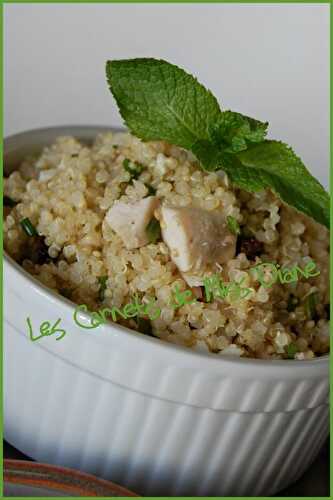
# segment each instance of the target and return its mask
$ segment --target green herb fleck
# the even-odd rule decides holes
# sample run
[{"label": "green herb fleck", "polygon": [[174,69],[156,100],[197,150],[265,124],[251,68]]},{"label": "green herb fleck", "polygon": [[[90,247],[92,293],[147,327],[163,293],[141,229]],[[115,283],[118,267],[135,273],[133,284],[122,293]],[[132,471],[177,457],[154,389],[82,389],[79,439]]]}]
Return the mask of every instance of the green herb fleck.
[{"label": "green herb fleck", "polygon": [[236,219],[232,216],[227,216],[227,224],[230,231],[231,232],[236,235],[240,234],[240,227]]},{"label": "green herb fleck", "polygon": [[160,238],[161,240],[161,230],[159,221],[154,217],[153,217],[146,227],[146,231],[149,241],[149,243],[153,243],[155,244]]},{"label": "green herb fleck", "polygon": [[38,233],[36,229],[32,223],[29,218],[24,218],[24,219],[20,221],[21,226],[22,228],[28,236],[38,236]]},{"label": "green herb fleck", "polygon": [[317,312],[316,307],[319,302],[319,296],[318,292],[314,292],[307,296],[305,303],[305,309],[308,319],[312,320],[316,320],[317,316]]},{"label": "green herb fleck", "polygon": [[8,196],[4,196],[3,199],[3,205],[8,207],[12,207],[16,206],[18,202],[17,202],[9,197]]},{"label": "green herb fleck", "polygon": [[298,348],[297,348],[296,344],[292,343],[288,345],[286,349],[286,352],[289,359],[293,359],[295,358],[295,354],[298,352]]},{"label": "green herb fleck", "polygon": [[149,184],[145,183],[146,189],[147,187],[148,192],[147,196],[153,196],[155,195],[157,190],[152,186]]},{"label": "green herb fleck", "polygon": [[117,103],[122,117],[131,132],[145,141],[154,140],[163,140],[189,150],[194,153],[204,169],[210,171],[223,169],[234,185],[249,192],[253,192],[270,189],[286,203],[309,216],[329,228],[329,195],[315,178],[311,175],[302,162],[285,143],[265,139],[268,124],[232,111],[221,111],[216,98],[191,75],[178,67],[165,61],[147,58],[137,59],[108,61],[106,67],[107,78],[110,89]]},{"label": "green herb fleck", "polygon": [[139,163],[135,162],[132,161],[126,158],[123,162],[123,166],[126,171],[131,175],[131,177],[130,182],[134,179],[138,179],[138,178],[145,168],[144,166]]},{"label": "green herb fleck", "polygon": [[299,303],[299,299],[292,294],[290,294],[288,298],[287,306],[287,310],[288,312],[292,312],[295,310]]},{"label": "green herb fleck", "polygon": [[106,281],[107,283],[108,276],[106,275],[107,276],[102,276],[98,278],[98,283],[99,281],[100,287],[98,293],[98,297],[100,302],[102,302],[104,300],[105,296],[105,292],[107,288],[107,286]]},{"label": "green herb fleck", "polygon": [[149,319],[138,317],[136,321],[137,323],[138,330],[142,333],[151,336],[153,336],[153,332],[151,322]]}]

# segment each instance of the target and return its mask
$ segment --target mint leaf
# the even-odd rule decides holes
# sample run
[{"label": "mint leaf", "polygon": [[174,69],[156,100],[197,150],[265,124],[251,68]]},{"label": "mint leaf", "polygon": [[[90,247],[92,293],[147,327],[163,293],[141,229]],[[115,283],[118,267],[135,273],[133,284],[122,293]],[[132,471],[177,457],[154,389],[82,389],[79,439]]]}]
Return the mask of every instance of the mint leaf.
[{"label": "mint leaf", "polygon": [[121,115],[131,132],[144,140],[163,140],[190,150],[197,141],[209,140],[209,129],[218,119],[221,113],[219,105],[212,93],[207,90],[192,76],[176,66],[162,60],[148,59],[141,59],[107,61],[106,67],[107,79],[112,93],[117,103]]},{"label": "mint leaf", "polygon": [[218,170],[221,167],[223,155],[216,145],[208,140],[200,140],[192,145],[191,150],[200,162],[202,166],[205,170],[212,171]]},{"label": "mint leaf", "polygon": [[270,189],[286,203],[316,220],[316,221],[329,227],[329,196],[319,182],[311,175],[302,162],[286,144],[265,139],[268,124],[232,111],[222,112],[215,97],[192,76],[176,66],[162,60],[148,59],[132,59],[130,60],[108,61],[106,68],[108,83],[118,105],[122,117],[132,133],[144,140],[164,140],[193,152],[205,170],[212,171],[223,169],[228,175],[234,185],[251,192]]},{"label": "mint leaf", "polygon": [[330,201],[329,196],[319,182],[311,175],[302,162],[295,154],[292,149],[282,142],[267,140],[236,155],[239,163],[232,165],[224,165],[224,169],[233,183],[239,187],[249,191],[256,191],[267,188],[271,189],[286,203],[313,218],[318,222],[328,227],[330,222]]},{"label": "mint leaf", "polygon": [[221,113],[220,118],[217,123],[213,124],[210,134],[214,143],[215,144],[226,153],[236,153],[246,149],[249,144],[262,142],[265,138],[267,131],[268,123],[261,122],[257,120],[232,111],[225,111]]}]

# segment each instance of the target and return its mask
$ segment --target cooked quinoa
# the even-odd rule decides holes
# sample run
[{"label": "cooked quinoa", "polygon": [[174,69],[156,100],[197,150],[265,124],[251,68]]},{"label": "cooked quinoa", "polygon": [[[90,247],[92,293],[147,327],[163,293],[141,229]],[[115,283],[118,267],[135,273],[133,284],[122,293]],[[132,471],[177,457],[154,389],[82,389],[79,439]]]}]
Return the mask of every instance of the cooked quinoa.
[{"label": "cooked quinoa", "polygon": [[[145,143],[127,133],[109,133],[98,135],[91,148],[72,137],[60,137],[37,158],[29,158],[4,181],[4,195],[17,204],[4,207],[4,241],[6,251],[30,273],[47,286],[78,304],[86,304],[90,311],[112,306],[124,307],[136,293],[143,303],[155,297],[162,315],[151,323],[151,334],[163,340],[200,350],[245,357],[311,359],[329,351],[329,234],[326,228],[285,205],[269,191],[252,194],[233,188],[224,174],[204,172],[190,153],[162,142]],[[181,292],[190,288],[173,260],[168,245],[161,239],[134,249],[128,249],[119,235],[108,224],[106,214],[116,201],[133,204],[152,194],[169,207],[192,207],[234,218],[252,246],[252,254],[239,238],[236,255],[225,263],[212,266],[210,273],[218,273],[224,282],[242,281],[242,285],[252,289],[251,296],[235,300],[231,296],[206,303],[201,286],[191,287],[197,301],[176,309],[170,305],[176,285]],[[273,262],[289,268],[296,265],[303,269],[313,259],[321,275],[311,279],[299,278],[298,283],[285,284],[277,283],[269,288],[263,287],[249,270],[261,262]],[[27,218],[37,231],[38,236],[29,236],[21,224]],[[125,320],[118,321],[134,330],[143,330],[136,318]],[[125,160],[140,166],[134,176],[124,165]],[[308,307],[309,296],[317,298],[311,316]],[[161,219],[158,208],[155,213],[156,219]]]}]

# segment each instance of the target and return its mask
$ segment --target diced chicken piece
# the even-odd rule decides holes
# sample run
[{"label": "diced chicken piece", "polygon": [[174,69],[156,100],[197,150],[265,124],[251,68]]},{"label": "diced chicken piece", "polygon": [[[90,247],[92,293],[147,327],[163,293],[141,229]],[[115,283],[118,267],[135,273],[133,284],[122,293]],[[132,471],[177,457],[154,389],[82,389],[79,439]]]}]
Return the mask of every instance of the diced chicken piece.
[{"label": "diced chicken piece", "polygon": [[207,264],[219,263],[223,263],[231,259],[235,256],[236,246],[236,237],[228,229],[225,219],[217,211],[211,212],[199,208],[181,207],[177,208],[162,206],[161,211],[161,222],[162,236],[170,250],[172,259],[182,273],[186,273],[189,271],[203,271]]},{"label": "diced chicken piece", "polygon": [[138,248],[145,245],[149,242],[146,230],[148,224],[152,218],[155,210],[159,204],[159,199],[155,195],[141,199],[140,201],[131,204],[118,201],[108,210],[105,217],[107,222],[110,226],[120,237],[123,241],[127,249],[131,249]]}]

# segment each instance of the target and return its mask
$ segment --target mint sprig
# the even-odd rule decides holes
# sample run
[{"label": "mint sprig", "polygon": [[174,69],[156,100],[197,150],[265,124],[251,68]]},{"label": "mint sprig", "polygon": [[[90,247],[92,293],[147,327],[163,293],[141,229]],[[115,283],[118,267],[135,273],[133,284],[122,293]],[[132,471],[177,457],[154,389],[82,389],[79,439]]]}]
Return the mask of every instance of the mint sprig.
[{"label": "mint sprig", "polygon": [[215,97],[192,76],[176,66],[162,60],[150,59],[133,59],[129,60],[108,61],[106,68],[108,83],[118,105],[120,113],[131,132],[145,141],[152,140],[164,140],[193,152],[205,170],[213,171],[223,169],[235,186],[251,192],[270,189],[278,195],[284,202],[311,217],[329,228],[329,196],[319,182],[311,175],[302,162],[285,143],[265,139],[268,124],[232,111],[222,111]]}]

